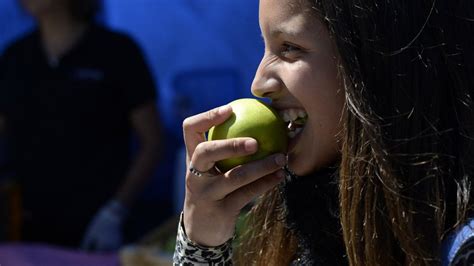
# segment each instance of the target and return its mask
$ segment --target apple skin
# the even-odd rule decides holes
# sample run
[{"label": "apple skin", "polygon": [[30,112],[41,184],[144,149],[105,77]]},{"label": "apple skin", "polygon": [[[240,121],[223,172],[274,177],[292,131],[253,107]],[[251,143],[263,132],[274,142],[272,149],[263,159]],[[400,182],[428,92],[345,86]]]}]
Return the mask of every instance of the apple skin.
[{"label": "apple skin", "polygon": [[261,159],[275,153],[286,153],[288,141],[286,124],[274,109],[267,104],[259,100],[250,98],[238,99],[229,103],[232,107],[233,113],[226,121],[209,129],[208,137],[208,141],[242,137],[250,137],[255,139],[258,143],[258,149],[256,153],[247,156],[231,158],[219,161],[216,164],[217,168],[223,173],[237,166],[253,161]]}]

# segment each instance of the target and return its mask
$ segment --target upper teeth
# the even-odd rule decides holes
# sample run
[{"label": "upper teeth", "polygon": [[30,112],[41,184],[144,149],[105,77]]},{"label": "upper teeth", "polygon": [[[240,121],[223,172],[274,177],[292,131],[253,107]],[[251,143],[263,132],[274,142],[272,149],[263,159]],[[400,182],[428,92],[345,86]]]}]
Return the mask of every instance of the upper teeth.
[{"label": "upper teeth", "polygon": [[280,115],[285,122],[289,122],[294,121],[299,118],[303,118],[307,116],[306,112],[304,110],[300,109],[288,109],[280,111]]}]

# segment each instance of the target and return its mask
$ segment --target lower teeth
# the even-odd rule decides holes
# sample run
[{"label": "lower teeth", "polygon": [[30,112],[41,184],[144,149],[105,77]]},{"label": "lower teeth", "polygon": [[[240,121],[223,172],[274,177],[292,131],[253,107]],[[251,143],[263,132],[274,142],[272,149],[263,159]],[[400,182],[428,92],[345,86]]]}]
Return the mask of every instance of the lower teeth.
[{"label": "lower teeth", "polygon": [[293,138],[301,132],[303,128],[297,128],[292,131],[290,131],[289,130],[288,135],[289,138]]}]

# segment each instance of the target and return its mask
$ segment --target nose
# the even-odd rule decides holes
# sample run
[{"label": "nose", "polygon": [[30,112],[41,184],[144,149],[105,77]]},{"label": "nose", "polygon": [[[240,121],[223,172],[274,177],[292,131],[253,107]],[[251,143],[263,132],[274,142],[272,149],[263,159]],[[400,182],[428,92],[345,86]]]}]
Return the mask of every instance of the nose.
[{"label": "nose", "polygon": [[280,79],[277,74],[276,66],[270,63],[266,62],[265,56],[261,61],[257,70],[254,77],[251,88],[252,94],[257,97],[264,98],[269,98],[273,99],[277,98],[280,91],[281,91],[282,83]]}]

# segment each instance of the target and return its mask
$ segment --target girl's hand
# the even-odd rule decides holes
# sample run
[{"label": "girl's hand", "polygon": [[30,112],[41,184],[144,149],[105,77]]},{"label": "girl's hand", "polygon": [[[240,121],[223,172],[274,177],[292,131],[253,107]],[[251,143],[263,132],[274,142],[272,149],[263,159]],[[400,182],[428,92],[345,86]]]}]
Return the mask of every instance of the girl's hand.
[{"label": "girl's hand", "polygon": [[284,178],[285,174],[282,168],[286,162],[284,154],[275,154],[261,160],[238,166],[225,173],[220,173],[214,168],[215,162],[229,158],[238,157],[255,153],[258,147],[256,140],[251,138],[239,138],[211,141],[206,141],[205,134],[212,126],[222,123],[232,114],[231,106],[227,105],[185,119],[183,123],[184,138],[187,152],[187,169],[191,166],[204,175],[199,176],[188,171],[186,175],[186,194],[184,204],[184,225],[187,235],[192,241],[205,246],[217,246],[224,243],[233,236],[236,220],[242,208],[256,197],[262,194],[276,185]]}]

